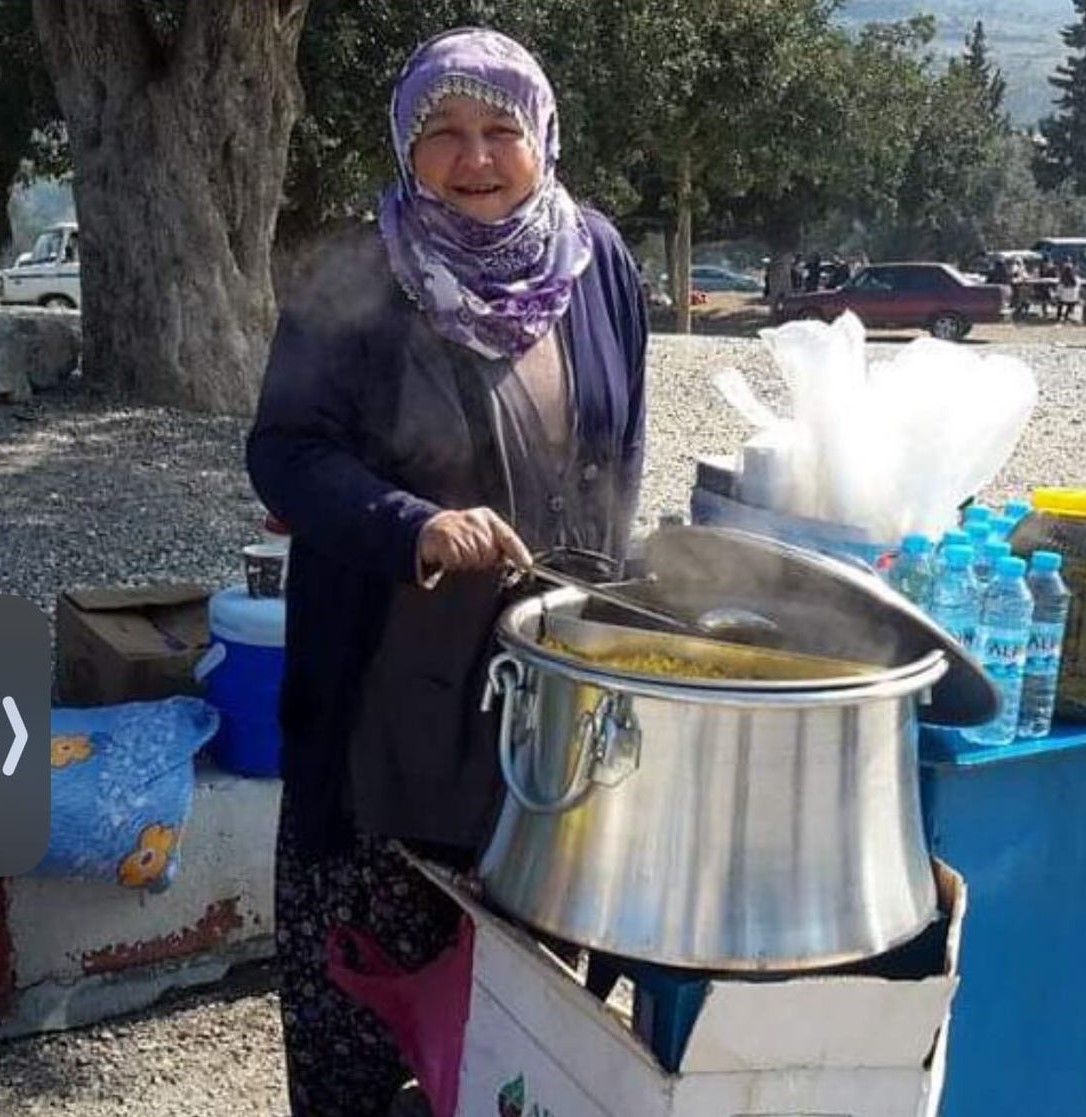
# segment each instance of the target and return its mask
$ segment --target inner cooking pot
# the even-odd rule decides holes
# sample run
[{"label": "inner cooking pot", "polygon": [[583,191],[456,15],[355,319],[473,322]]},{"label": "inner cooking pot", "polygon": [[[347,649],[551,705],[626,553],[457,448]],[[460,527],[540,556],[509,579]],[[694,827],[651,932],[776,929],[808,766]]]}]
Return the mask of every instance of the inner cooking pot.
[{"label": "inner cooking pot", "polygon": [[690,681],[615,671],[541,645],[548,616],[579,617],[586,596],[561,589],[522,601],[505,611],[496,630],[505,651],[491,663],[488,700],[502,699],[501,757],[509,794],[480,871],[487,894],[497,905],[543,931],[608,953],[698,969],[790,971],[849,962],[880,953],[918,934],[936,915],[935,887],[921,822],[917,765],[917,705],[948,669],[944,652],[937,648],[906,663],[808,679]]}]

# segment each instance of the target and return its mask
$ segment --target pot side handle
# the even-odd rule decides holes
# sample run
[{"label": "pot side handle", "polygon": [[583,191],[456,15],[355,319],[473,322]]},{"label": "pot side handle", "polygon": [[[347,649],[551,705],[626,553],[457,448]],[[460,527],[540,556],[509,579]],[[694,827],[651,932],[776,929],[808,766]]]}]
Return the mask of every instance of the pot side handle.
[{"label": "pot side handle", "polygon": [[556,814],[575,808],[586,796],[593,786],[588,774],[594,759],[595,718],[587,710],[581,718],[578,730],[579,744],[574,770],[566,789],[554,799],[539,799],[521,786],[514,757],[513,724],[518,695],[525,693],[525,670],[519,660],[507,653],[501,653],[492,660],[488,669],[488,681],[482,701],[483,712],[489,712],[496,697],[503,699],[498,744],[500,768],[507,788],[519,805],[530,812],[540,814]]}]

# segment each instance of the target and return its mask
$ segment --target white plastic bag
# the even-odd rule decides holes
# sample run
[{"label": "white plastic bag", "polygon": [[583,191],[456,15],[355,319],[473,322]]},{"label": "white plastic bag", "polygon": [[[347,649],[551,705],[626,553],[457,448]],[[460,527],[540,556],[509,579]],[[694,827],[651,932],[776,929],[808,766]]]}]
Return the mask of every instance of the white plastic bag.
[{"label": "white plastic bag", "polygon": [[1037,390],[1034,374],[1024,362],[999,354],[983,355],[963,345],[924,337],[908,344],[893,360],[871,367],[871,388],[877,409],[893,418],[897,430],[896,461],[891,469],[895,535],[918,531],[933,538],[955,522],[959,505],[989,484],[1012,454],[1036,404]]},{"label": "white plastic bag", "polygon": [[878,413],[872,409],[867,383],[864,327],[857,316],[848,311],[830,325],[814,321],[798,321],[759,333],[789,383],[796,429],[792,507],[787,511],[836,523],[867,527],[875,522],[884,499],[878,471],[871,466],[891,436]]},{"label": "white plastic bag", "polygon": [[[831,324],[805,320],[760,332],[790,387],[792,418],[780,418],[758,401],[740,373],[729,369],[713,375],[714,387],[759,430],[748,444],[756,473],[750,480],[751,500],[777,511],[861,528],[871,539],[892,542],[915,530],[934,537],[955,521],[959,504],[989,483],[1009,457],[1036,404],[1036,383],[1031,370],[1022,361],[998,354],[983,356],[963,345],[925,338],[908,343],[891,360],[868,366],[863,325],[848,311]],[[741,476],[739,493],[747,500]]]}]

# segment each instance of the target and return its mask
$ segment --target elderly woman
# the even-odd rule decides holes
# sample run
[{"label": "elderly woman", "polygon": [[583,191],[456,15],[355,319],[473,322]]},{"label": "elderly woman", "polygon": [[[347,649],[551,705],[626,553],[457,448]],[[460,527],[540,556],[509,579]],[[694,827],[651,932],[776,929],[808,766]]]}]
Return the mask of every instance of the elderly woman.
[{"label": "elderly woman", "polygon": [[642,451],[646,326],[637,270],[616,232],[599,214],[576,206],[554,175],[559,146],[553,91],[536,61],[517,43],[493,31],[466,28],[437,37],[412,55],[395,86],[390,115],[399,177],[382,198],[378,237],[361,230],[334,246],[281,316],[247,453],[252,482],[263,501],[292,531],[285,674],[281,703],[284,791],[277,857],[277,936],[283,979],[281,998],[293,1114],[382,1114],[409,1073],[383,1024],[328,985],[324,967],[324,936],[338,922],[360,929],[403,965],[413,969],[433,958],[453,936],[458,912],[398,854],[394,841],[451,864],[468,867],[485,845],[500,799],[493,718],[478,711],[507,565],[529,565],[532,553],[566,543],[622,558],[638,493]]}]

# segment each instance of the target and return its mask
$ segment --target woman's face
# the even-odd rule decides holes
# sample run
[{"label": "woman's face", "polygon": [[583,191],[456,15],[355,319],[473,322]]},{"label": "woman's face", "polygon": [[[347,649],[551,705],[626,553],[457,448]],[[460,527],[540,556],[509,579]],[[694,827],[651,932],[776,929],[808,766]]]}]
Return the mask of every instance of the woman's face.
[{"label": "woman's face", "polygon": [[412,149],[412,169],[417,180],[440,199],[470,217],[483,222],[501,221],[533,193],[540,181],[540,167],[527,137],[515,118],[496,107],[470,97],[457,96],[443,99],[430,115]]}]

